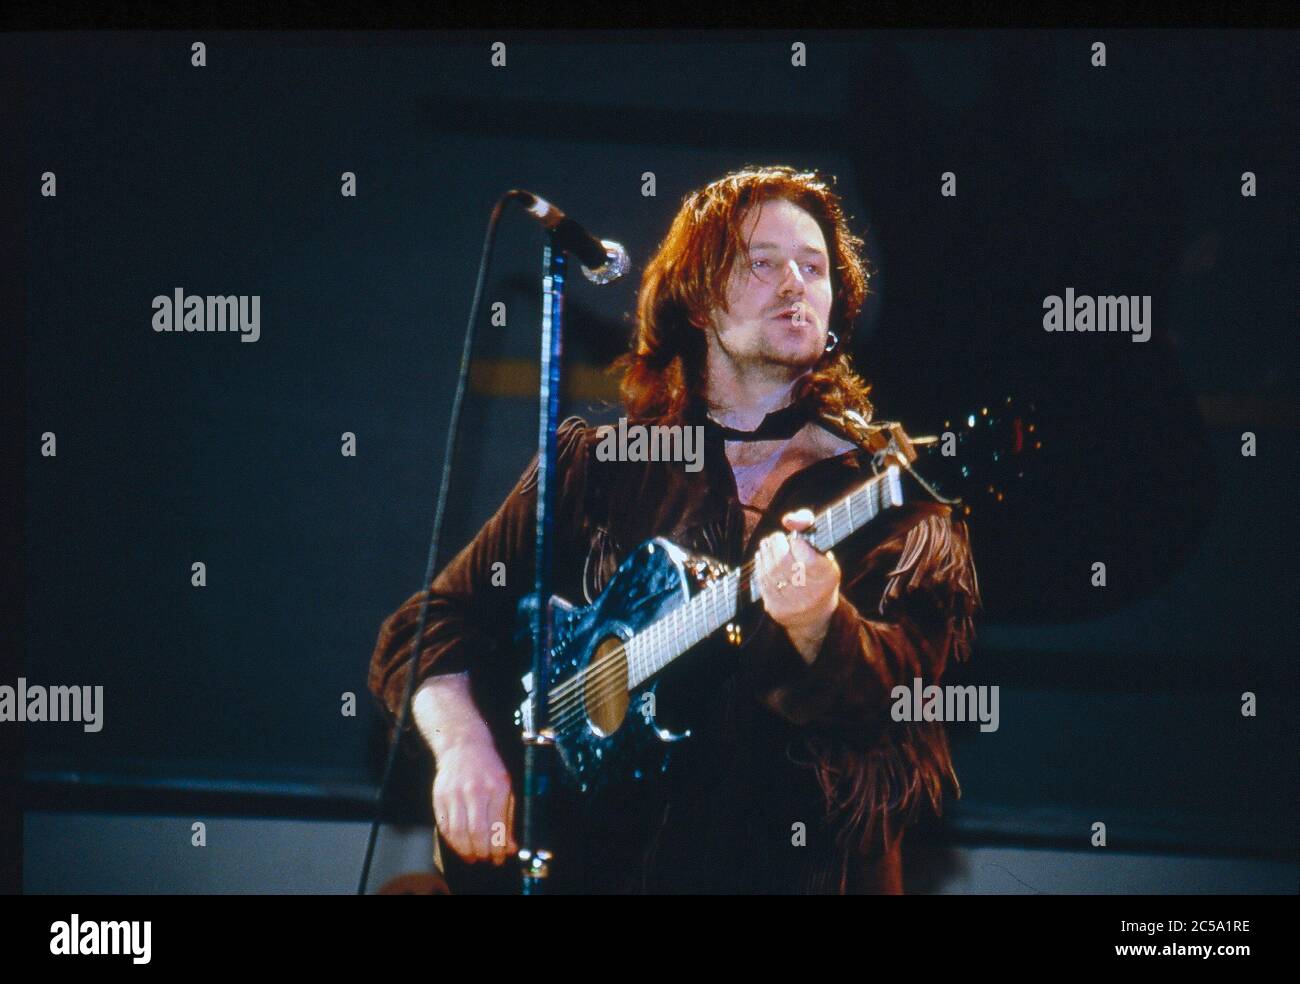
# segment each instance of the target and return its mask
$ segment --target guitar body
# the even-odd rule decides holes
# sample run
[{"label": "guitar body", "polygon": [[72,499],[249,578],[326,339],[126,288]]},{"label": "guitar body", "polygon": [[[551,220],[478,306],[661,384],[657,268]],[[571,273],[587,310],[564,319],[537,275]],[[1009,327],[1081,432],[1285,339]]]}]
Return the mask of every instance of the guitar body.
[{"label": "guitar body", "polygon": [[[582,608],[562,608],[555,612],[550,667],[551,718],[548,727],[554,738],[565,783],[569,788],[596,800],[614,786],[651,779],[667,771],[675,745],[690,736],[690,730],[674,731],[660,720],[659,678],[629,686],[632,668],[624,645],[680,606],[722,569],[713,561],[692,555],[666,540],[657,537],[640,545],[620,566],[597,600]],[[522,681],[530,696],[517,713],[517,723],[527,730],[533,728],[530,673]],[[522,619],[530,617],[530,598],[520,604]]]}]

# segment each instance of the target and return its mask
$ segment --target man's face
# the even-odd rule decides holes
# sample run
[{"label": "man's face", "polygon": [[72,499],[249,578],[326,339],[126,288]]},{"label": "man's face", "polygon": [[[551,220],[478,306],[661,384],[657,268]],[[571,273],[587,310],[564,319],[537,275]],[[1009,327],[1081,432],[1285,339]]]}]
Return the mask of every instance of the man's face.
[{"label": "man's face", "polygon": [[[727,288],[728,310],[713,309],[710,348],[716,347],[737,364],[781,366],[802,371],[815,363],[824,352],[833,297],[827,246],[821,228],[809,212],[783,198],[752,207],[746,215],[742,227],[750,252],[747,265],[743,256],[737,256]],[[793,317],[788,312],[792,307],[798,308]]]}]

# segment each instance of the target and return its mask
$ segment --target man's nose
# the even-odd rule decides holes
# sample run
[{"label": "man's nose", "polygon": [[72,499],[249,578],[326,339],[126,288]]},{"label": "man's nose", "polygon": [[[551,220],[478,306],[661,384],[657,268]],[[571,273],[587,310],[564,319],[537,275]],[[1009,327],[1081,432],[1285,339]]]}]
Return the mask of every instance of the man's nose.
[{"label": "man's nose", "polygon": [[785,265],[782,275],[780,289],[783,294],[798,289],[801,294],[804,290],[805,284],[796,261],[792,260]]}]

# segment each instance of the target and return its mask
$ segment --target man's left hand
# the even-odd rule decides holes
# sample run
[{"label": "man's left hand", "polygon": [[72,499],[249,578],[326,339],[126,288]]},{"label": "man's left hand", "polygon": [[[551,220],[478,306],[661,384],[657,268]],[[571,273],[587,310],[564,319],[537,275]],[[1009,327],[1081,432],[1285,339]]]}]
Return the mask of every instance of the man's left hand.
[{"label": "man's left hand", "polygon": [[[806,540],[790,537],[788,533],[773,533],[761,541],[756,563],[756,572],[765,608],[774,621],[783,626],[805,660],[810,663],[815,659],[829,626],[831,617],[838,606],[841,572],[832,552],[820,553]],[[787,531],[798,532],[810,526],[814,518],[811,509],[802,509],[783,516],[782,523]]]}]

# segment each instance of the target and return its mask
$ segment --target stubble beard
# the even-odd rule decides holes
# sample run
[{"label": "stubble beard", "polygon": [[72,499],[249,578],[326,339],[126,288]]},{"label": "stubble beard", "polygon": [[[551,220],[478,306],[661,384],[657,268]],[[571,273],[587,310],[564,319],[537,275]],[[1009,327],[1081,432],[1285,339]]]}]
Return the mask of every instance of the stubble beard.
[{"label": "stubble beard", "polygon": [[764,363],[785,368],[790,370],[805,371],[815,365],[821,353],[821,345],[816,334],[799,349],[792,346],[785,347],[765,339],[758,356]]},{"label": "stubble beard", "polygon": [[820,358],[825,343],[819,340],[816,333],[806,343],[806,351],[798,349],[787,341],[785,345],[765,333],[761,335],[757,345],[748,353],[741,351],[728,351],[716,333],[710,342],[718,347],[718,354],[725,356],[738,370],[759,368],[769,375],[794,379],[812,369]]}]

